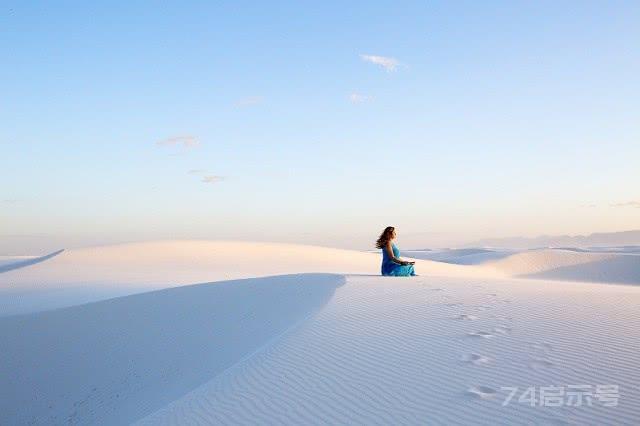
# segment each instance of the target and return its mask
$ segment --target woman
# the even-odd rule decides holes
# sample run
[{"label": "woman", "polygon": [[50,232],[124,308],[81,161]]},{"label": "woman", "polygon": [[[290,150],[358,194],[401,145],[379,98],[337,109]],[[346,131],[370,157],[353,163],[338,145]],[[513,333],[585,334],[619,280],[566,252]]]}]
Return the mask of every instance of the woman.
[{"label": "woman", "polygon": [[382,261],[381,272],[383,276],[415,276],[414,266],[415,262],[405,261],[399,258],[400,252],[396,245],[392,242],[396,236],[395,227],[388,226],[382,233],[376,242],[376,246],[378,249],[382,249]]}]

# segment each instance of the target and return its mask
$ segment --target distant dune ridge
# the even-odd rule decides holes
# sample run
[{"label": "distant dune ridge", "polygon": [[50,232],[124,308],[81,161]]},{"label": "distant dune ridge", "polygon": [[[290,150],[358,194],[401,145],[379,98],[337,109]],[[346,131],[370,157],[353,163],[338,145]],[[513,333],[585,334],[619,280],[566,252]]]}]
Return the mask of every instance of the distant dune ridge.
[{"label": "distant dune ridge", "polygon": [[539,249],[535,250],[475,249],[452,249],[424,251],[403,251],[404,256],[462,265],[475,265],[489,270],[493,270],[505,277],[516,277],[568,281],[596,282],[626,284],[640,284],[640,255],[636,246],[629,247],[582,249]]},{"label": "distant dune ridge", "polygon": [[[635,424],[640,416],[640,353],[637,345],[640,340],[640,257],[633,249],[601,251],[557,249],[523,250],[480,249],[415,251],[418,278],[379,277],[380,254],[295,245],[215,241],[163,241],[67,250],[37,262],[14,264],[41,258],[4,259],[13,269],[0,272],[0,364],[3,370],[0,385],[0,424],[303,424],[621,424]],[[517,402],[527,387],[589,385],[594,396],[591,407],[545,407]],[[615,408],[602,405],[608,395],[600,385],[618,385]],[[522,389],[510,404],[502,406],[512,386]]]},{"label": "distant dune ridge", "polygon": [[10,270],[22,268],[42,262],[52,258],[65,251],[62,249],[43,256],[16,256],[12,258],[4,260],[5,261],[0,260],[0,273],[10,271]]},{"label": "distant dune ridge", "polygon": [[483,239],[465,244],[464,247],[483,247],[506,248],[534,248],[557,247],[586,247],[609,246],[640,246],[640,230],[633,230],[629,231],[602,233],[595,233],[587,235],[569,236],[570,235],[556,236],[541,236],[533,238],[522,237],[496,238]]},{"label": "distant dune ridge", "polygon": [[423,250],[409,250],[401,252],[403,256],[419,259],[431,260],[441,262],[462,265],[473,265],[480,264],[492,260],[500,259],[508,256],[516,252],[512,250],[502,250],[479,248],[463,248],[461,249]]},{"label": "distant dune ridge", "polygon": [[500,260],[488,263],[487,266],[496,268],[510,276],[515,276],[540,279],[565,280],[574,281],[632,284],[640,284],[640,255],[622,254],[615,253],[609,254],[547,249],[518,253]]}]

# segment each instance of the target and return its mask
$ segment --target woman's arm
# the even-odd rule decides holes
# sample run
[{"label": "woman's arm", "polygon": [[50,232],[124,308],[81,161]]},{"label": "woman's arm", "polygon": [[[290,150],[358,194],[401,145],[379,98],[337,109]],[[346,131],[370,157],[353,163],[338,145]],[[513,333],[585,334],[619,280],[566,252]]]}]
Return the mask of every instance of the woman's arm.
[{"label": "woman's arm", "polygon": [[409,263],[404,261],[399,258],[395,257],[392,247],[391,242],[387,242],[387,243],[384,249],[387,253],[389,257],[395,264],[405,265]]}]

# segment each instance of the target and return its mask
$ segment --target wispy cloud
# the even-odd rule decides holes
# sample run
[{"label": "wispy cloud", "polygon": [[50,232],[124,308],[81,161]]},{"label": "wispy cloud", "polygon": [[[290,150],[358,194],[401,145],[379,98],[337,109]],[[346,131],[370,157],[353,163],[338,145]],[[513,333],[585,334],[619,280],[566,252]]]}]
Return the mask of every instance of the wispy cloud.
[{"label": "wispy cloud", "polygon": [[238,107],[247,107],[254,106],[260,104],[265,100],[262,96],[249,96],[240,99],[236,101],[235,106]]},{"label": "wispy cloud", "polygon": [[202,183],[210,184],[214,184],[222,181],[226,179],[225,176],[216,175],[210,174],[209,170],[199,169],[192,169],[187,172],[187,174],[199,177]]},{"label": "wispy cloud", "polygon": [[634,200],[630,201],[610,204],[610,207],[618,208],[621,207],[625,207],[640,208],[640,200]]},{"label": "wispy cloud", "polygon": [[372,96],[366,95],[354,92],[349,95],[349,100],[351,103],[358,104],[368,102],[374,99],[373,98]]},{"label": "wispy cloud", "polygon": [[193,136],[186,135],[188,136],[178,136],[172,137],[156,142],[156,146],[167,147],[176,146],[181,147],[187,149],[196,147],[200,145],[199,140]]},{"label": "wispy cloud", "polygon": [[202,177],[201,182],[211,184],[220,182],[224,180],[226,178],[223,176],[211,175],[207,175]]},{"label": "wispy cloud", "polygon": [[391,72],[396,70],[396,69],[400,64],[398,60],[394,58],[375,55],[361,54],[360,56],[363,61],[377,65],[382,66],[387,72]]},{"label": "wispy cloud", "polygon": [[18,202],[20,200],[16,199],[4,199],[0,200],[3,203],[10,204],[14,204]]}]

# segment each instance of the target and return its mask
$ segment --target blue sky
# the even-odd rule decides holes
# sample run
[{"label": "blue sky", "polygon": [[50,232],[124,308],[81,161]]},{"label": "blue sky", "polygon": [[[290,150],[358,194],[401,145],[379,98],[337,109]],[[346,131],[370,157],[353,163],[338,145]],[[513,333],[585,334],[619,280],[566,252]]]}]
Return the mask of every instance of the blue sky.
[{"label": "blue sky", "polygon": [[0,237],[7,246],[38,248],[162,238],[219,238],[286,241],[365,248],[385,224],[396,224],[406,245],[451,245],[481,237],[554,233],[584,233],[640,228],[640,142],[640,3],[632,1],[500,2],[373,2],[349,4],[330,2],[103,2],[0,2],[0,146]]}]

